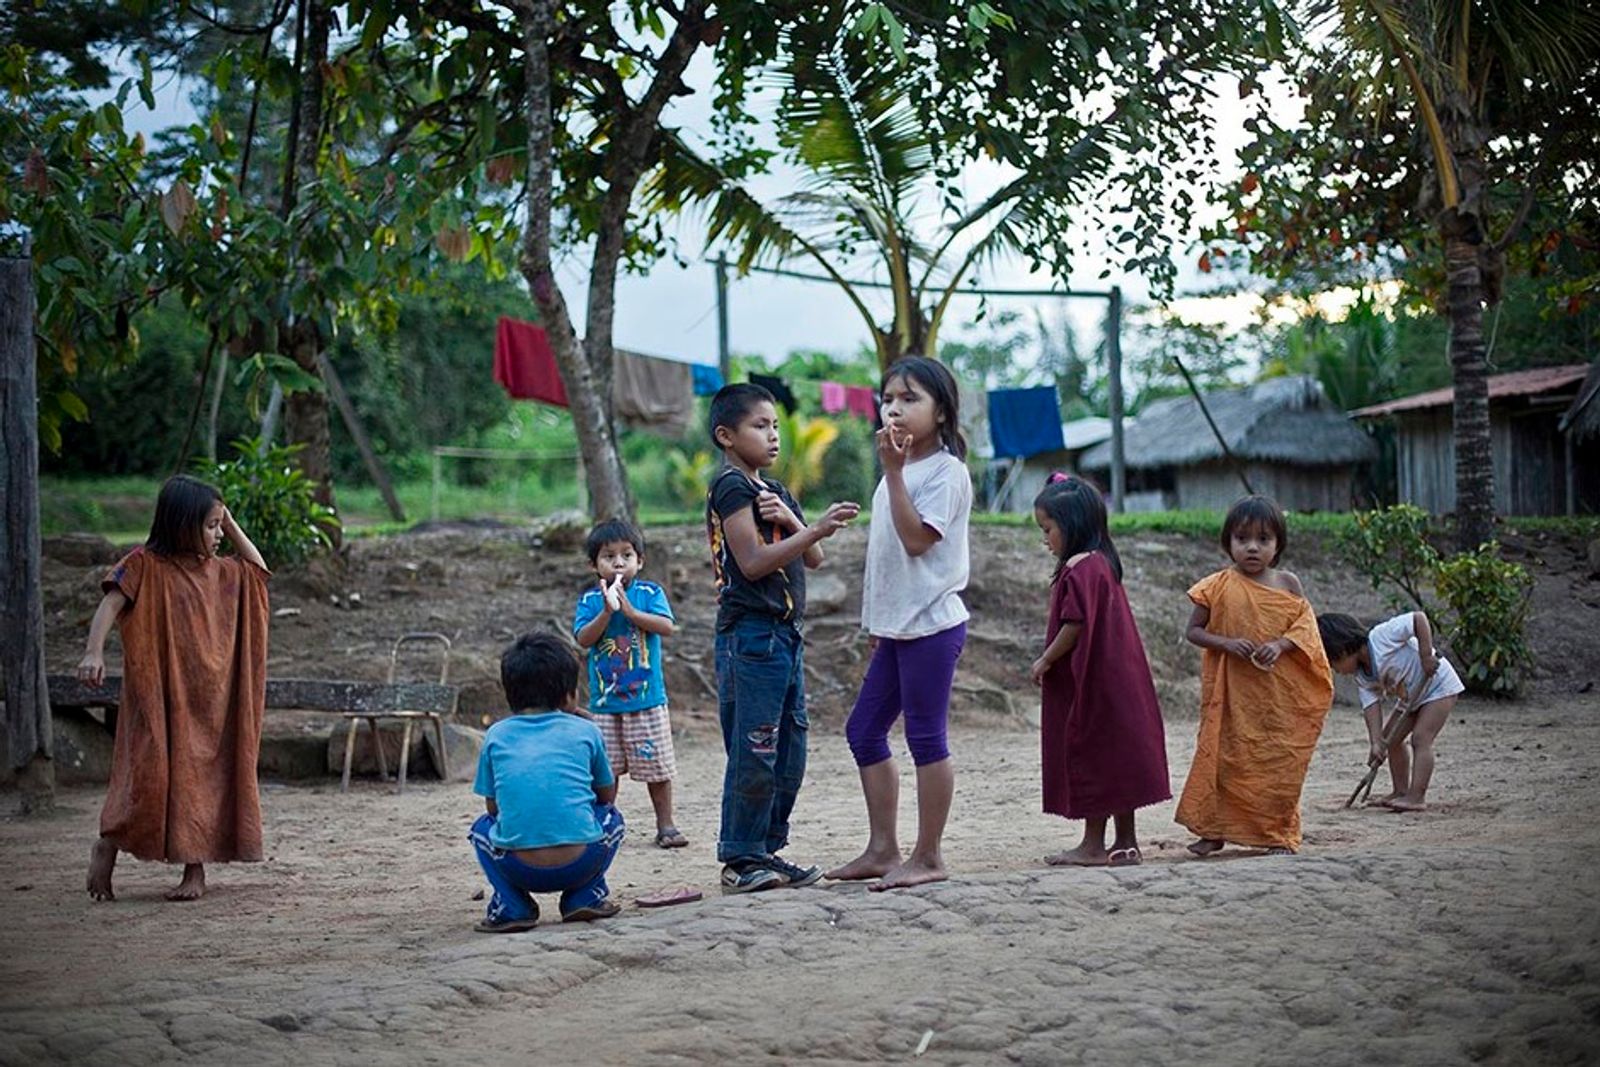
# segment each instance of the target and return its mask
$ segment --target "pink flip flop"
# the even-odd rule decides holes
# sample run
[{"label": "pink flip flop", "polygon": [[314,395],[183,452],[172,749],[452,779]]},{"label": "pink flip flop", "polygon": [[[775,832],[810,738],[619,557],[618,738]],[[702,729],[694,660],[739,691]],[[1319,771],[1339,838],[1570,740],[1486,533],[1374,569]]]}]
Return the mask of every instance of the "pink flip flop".
[{"label": "pink flip flop", "polygon": [[698,901],[703,898],[703,892],[697,887],[682,885],[646,894],[637,898],[635,902],[639,908],[655,908],[671,906]]}]

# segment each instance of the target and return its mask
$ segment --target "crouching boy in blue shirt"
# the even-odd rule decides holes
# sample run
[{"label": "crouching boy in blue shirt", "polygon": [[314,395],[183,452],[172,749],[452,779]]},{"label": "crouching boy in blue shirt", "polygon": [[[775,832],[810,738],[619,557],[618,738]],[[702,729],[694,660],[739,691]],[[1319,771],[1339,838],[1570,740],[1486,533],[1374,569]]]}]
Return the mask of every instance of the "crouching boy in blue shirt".
[{"label": "crouching boy in blue shirt", "polygon": [[624,837],[624,821],[612,804],[617,789],[600,730],[576,710],[578,662],[560,638],[550,633],[530,633],[520,638],[501,655],[502,683],[512,715],[488,728],[478,765],[474,792],[485,798],[486,813],[473,824],[469,837],[493,891],[485,919],[473,928],[482,933],[507,933],[533,929],[540,913],[532,893],[559,893],[563,922],[587,921],[614,916],[621,908],[609,899],[605,875]]}]

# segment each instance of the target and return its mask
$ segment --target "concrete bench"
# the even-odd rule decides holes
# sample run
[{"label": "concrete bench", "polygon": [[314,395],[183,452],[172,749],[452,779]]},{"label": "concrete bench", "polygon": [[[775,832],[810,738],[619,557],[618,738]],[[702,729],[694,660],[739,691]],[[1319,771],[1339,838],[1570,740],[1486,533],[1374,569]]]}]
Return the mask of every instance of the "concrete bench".
[{"label": "concrete bench", "polygon": [[[356,734],[362,720],[369,724],[381,775],[388,777],[387,758],[377,730],[381,719],[397,719],[403,723],[398,780],[401,791],[405,788],[413,727],[420,720],[433,725],[439,754],[441,777],[448,779],[444,717],[455,713],[459,692],[456,686],[431,682],[376,682],[302,679],[269,679],[266,684],[265,704],[268,709],[316,711],[342,715],[348,722],[341,789],[348,790]],[[107,724],[114,732],[122,685],[121,676],[107,676],[102,686],[91,687],[70,675],[52,675],[47,679],[53,708],[102,708],[107,710]]]}]

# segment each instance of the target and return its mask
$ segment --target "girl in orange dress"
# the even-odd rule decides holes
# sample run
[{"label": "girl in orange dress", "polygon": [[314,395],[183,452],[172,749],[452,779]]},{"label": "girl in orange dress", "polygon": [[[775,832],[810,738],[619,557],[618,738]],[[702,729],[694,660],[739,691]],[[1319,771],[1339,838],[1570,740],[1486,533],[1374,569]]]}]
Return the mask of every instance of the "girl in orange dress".
[{"label": "girl in orange dress", "polygon": [[1219,542],[1233,565],[1201,580],[1188,591],[1194,606],[1187,633],[1188,640],[1202,648],[1202,709],[1195,754],[1175,819],[1198,836],[1188,849],[1197,856],[1211,855],[1230,842],[1282,854],[1297,852],[1301,843],[1299,800],[1307,770],[1333,696],[1332,676],[1313,612],[1296,575],[1277,568],[1287,543],[1286,521],[1276,503],[1263,496],[1249,496],[1235,503],[1225,519]]},{"label": "girl in orange dress", "polygon": [[[91,686],[104,683],[104,640],[115,622],[123,644],[123,674],[112,769],[97,842],[92,850],[86,889],[95,900],[113,900],[112,874],[118,851],[143,859],[184,864],[181,882],[165,895],[171,900],[195,900],[205,893],[205,862],[259,861],[263,855],[256,769],[264,701],[268,619],[267,571],[263,558],[229,513],[215,487],[181,474],[162,485],[149,538],[120,561],[101,582],[105,594],[93,618],[78,677]],[[216,554],[224,536],[237,554]]]}]

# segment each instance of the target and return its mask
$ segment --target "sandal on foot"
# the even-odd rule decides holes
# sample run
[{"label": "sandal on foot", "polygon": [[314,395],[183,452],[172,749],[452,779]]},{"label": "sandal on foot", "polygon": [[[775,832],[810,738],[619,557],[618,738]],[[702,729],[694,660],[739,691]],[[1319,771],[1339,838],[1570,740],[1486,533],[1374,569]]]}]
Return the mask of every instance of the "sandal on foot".
[{"label": "sandal on foot", "polygon": [[1139,848],[1135,846],[1130,848],[1114,849],[1108,853],[1107,866],[1113,867],[1138,865],[1142,863],[1142,854]]},{"label": "sandal on foot", "polygon": [[654,843],[656,847],[664,849],[673,849],[685,847],[689,844],[688,839],[675,827],[668,827],[657,831],[654,838]]},{"label": "sandal on foot", "polygon": [[579,922],[586,922],[613,917],[621,911],[621,905],[609,900],[604,900],[596,904],[576,909],[563,915],[562,921],[566,923]]},{"label": "sandal on foot", "polygon": [[506,920],[497,923],[486,920],[481,920],[474,925],[473,930],[480,933],[499,934],[522,932],[535,929],[538,921],[537,916],[528,919]]}]

